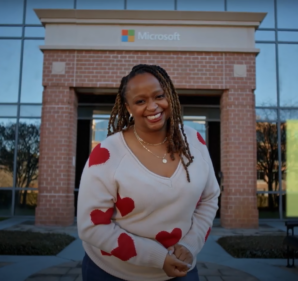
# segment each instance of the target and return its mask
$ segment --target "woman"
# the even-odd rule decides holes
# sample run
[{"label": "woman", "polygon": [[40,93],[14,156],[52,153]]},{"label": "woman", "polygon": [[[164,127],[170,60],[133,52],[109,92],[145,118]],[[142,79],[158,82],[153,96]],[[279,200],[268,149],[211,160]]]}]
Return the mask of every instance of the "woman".
[{"label": "woman", "polygon": [[157,281],[170,279],[174,280],[195,281],[199,280],[196,266],[196,256],[202,248],[210,231],[218,206],[219,188],[204,140],[195,130],[183,126],[178,95],[168,74],[161,67],[153,65],[136,65],[127,76],[123,77],[110,118],[107,139],[94,148],[87,162],[82,175],[78,203],[78,230],[86,252],[82,267],[84,281],[105,280]]}]

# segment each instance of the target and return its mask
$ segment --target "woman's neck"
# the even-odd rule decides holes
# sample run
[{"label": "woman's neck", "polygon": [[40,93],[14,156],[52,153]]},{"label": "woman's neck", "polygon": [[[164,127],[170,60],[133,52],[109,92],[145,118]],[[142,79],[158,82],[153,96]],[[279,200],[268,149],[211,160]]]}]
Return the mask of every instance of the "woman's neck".
[{"label": "woman's neck", "polygon": [[153,131],[149,131],[143,130],[135,126],[134,128],[138,136],[145,142],[152,144],[160,143],[164,141],[166,137],[166,127],[163,128],[159,130]]}]

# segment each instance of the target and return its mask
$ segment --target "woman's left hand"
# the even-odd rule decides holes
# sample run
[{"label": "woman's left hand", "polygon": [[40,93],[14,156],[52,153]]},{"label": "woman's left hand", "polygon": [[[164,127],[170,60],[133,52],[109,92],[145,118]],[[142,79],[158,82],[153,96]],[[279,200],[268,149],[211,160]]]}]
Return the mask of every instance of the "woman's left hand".
[{"label": "woman's left hand", "polygon": [[191,252],[185,247],[181,245],[177,244],[176,245],[169,247],[168,250],[170,255],[173,254],[177,257],[176,258],[187,263],[191,266],[193,262],[193,256]]}]

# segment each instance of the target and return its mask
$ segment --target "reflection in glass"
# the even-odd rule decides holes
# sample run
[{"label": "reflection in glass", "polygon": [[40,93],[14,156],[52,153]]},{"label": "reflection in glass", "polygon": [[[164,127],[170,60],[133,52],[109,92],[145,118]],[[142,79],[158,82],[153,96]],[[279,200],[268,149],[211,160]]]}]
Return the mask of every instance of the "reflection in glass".
[{"label": "reflection in glass", "polygon": [[288,31],[279,31],[278,34],[278,41],[285,41],[289,42],[290,41],[294,42],[298,42],[298,32]]},{"label": "reflection in glass", "polygon": [[281,109],[280,112],[280,118],[282,121],[291,120],[298,120],[298,109]]},{"label": "reflection in glass", "polygon": [[0,83],[0,102],[18,102],[18,96],[20,68],[21,44],[21,40],[0,40]]},{"label": "reflection in glass", "polygon": [[177,0],[177,10],[199,11],[224,11],[225,9],[224,4],[224,0]]},{"label": "reflection in glass", "polygon": [[20,116],[23,117],[40,117],[41,115],[42,106],[40,105],[21,105],[20,112]]},{"label": "reflection in glass", "polygon": [[0,37],[21,37],[22,35],[22,28],[20,27],[0,27]]},{"label": "reflection in glass", "polygon": [[[277,126],[275,123],[263,122],[257,122],[256,126],[257,148],[257,191],[272,191],[279,192],[279,175],[278,146],[278,137]],[[273,202],[269,201],[274,197],[269,197],[268,201],[269,207],[273,207]],[[284,131],[281,135],[281,141],[284,142],[285,140],[285,135]],[[285,165],[285,161],[282,161],[281,169],[283,169]],[[286,152],[282,151],[282,155]]]},{"label": "reflection in glass", "polygon": [[22,75],[21,96],[21,102],[25,102],[42,103],[42,94],[43,90],[42,81],[43,57],[43,53],[40,51],[39,46],[43,45],[44,41],[42,40],[25,40],[24,43],[23,69]]},{"label": "reflection in glass", "polygon": [[263,12],[267,13],[267,14],[260,26],[262,28],[274,28],[274,22],[275,24],[274,15],[274,0],[227,0],[227,11],[246,12]]},{"label": "reflection in glass", "polygon": [[37,205],[37,201],[38,191],[36,190],[19,190],[15,191],[15,206],[14,215],[29,216],[34,216],[35,214],[35,209]]},{"label": "reflection in glass", "polygon": [[1,116],[10,117],[16,117],[17,115],[17,106],[15,105],[0,105],[0,114]]},{"label": "reflection in glass", "polygon": [[291,219],[296,218],[297,220],[298,216],[295,217],[291,216],[292,217],[287,216],[287,196],[291,196],[286,193],[282,195],[282,200],[283,206],[282,204],[283,216],[285,218],[289,218]]},{"label": "reflection in glass", "polygon": [[190,127],[194,129],[198,132],[199,132],[203,139],[206,141],[206,122],[204,121],[185,121],[184,119],[183,124]]},{"label": "reflection in glass", "polygon": [[89,118],[87,119],[94,118],[109,118],[112,110],[112,106],[105,106],[87,107],[79,106],[78,109],[78,118]]},{"label": "reflection in glass", "polygon": [[26,27],[25,30],[25,37],[45,37],[45,28],[43,27]]},{"label": "reflection in glass", "polygon": [[15,143],[15,135],[16,119],[0,119],[0,187],[13,187],[13,169],[14,163]]},{"label": "reflection in glass", "polygon": [[218,119],[219,121],[220,117],[220,108],[209,108],[199,107],[183,106],[183,112],[184,118],[192,118],[192,116],[195,116],[196,119]]},{"label": "reflection in glass", "polygon": [[277,18],[278,28],[290,28],[297,29],[298,27],[298,20],[297,16],[298,6],[298,0],[277,0]]},{"label": "reflection in glass", "polygon": [[11,215],[12,199],[12,190],[0,190],[0,216],[9,216]]},{"label": "reflection in glass", "polygon": [[116,9],[123,10],[124,8],[124,0],[108,0],[110,1],[104,0],[77,0],[77,9]]},{"label": "reflection in glass", "polygon": [[260,48],[260,52],[256,59],[256,88],[255,92],[256,98],[256,106],[277,106],[277,94],[276,75],[275,52],[275,44],[256,44],[256,48]]},{"label": "reflection in glass", "polygon": [[34,11],[34,9],[73,9],[74,7],[74,0],[62,0],[64,1],[58,0],[27,0],[26,15],[26,24],[41,24],[41,23],[38,18]]},{"label": "reflection in glass", "polygon": [[92,145],[91,150],[98,144],[102,142],[105,138],[106,139],[108,131],[107,131],[109,120],[99,119],[93,119],[92,124]]},{"label": "reflection in glass", "polygon": [[25,187],[36,188],[38,187],[38,181],[37,183],[38,175],[39,152],[40,134],[40,119],[20,119],[19,124],[18,135],[17,158],[16,181],[16,187],[20,187],[25,188]]},{"label": "reflection in glass", "polygon": [[255,33],[255,40],[258,41],[275,41],[275,31],[261,31],[257,30]]},{"label": "reflection in glass", "polygon": [[156,0],[145,1],[135,0],[127,0],[127,9],[130,10],[173,10],[175,9],[174,0],[162,0],[164,1]]},{"label": "reflection in glass", "polygon": [[298,44],[279,44],[278,49],[279,47],[279,55],[278,53],[279,61],[279,77],[280,83],[279,81],[280,87],[280,106],[298,106],[298,97],[297,93],[298,85]]},{"label": "reflection in glass", "polygon": [[276,121],[277,119],[277,111],[276,109],[264,108],[256,108],[256,120]]},{"label": "reflection in glass", "polygon": [[279,194],[276,194],[261,193],[257,194],[257,204],[259,212],[259,218],[278,218],[280,217],[279,212]]},{"label": "reflection in glass", "polygon": [[0,0],[0,24],[21,24],[23,21],[23,4],[24,0]]}]

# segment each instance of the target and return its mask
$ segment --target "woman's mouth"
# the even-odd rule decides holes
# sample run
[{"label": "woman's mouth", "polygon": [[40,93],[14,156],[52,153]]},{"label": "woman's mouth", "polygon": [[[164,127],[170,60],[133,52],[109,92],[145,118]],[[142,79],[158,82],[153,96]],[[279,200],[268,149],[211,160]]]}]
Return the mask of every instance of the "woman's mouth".
[{"label": "woman's mouth", "polygon": [[161,116],[162,113],[161,112],[155,115],[153,115],[147,116],[147,119],[151,120],[149,121],[154,121],[158,120]]}]

